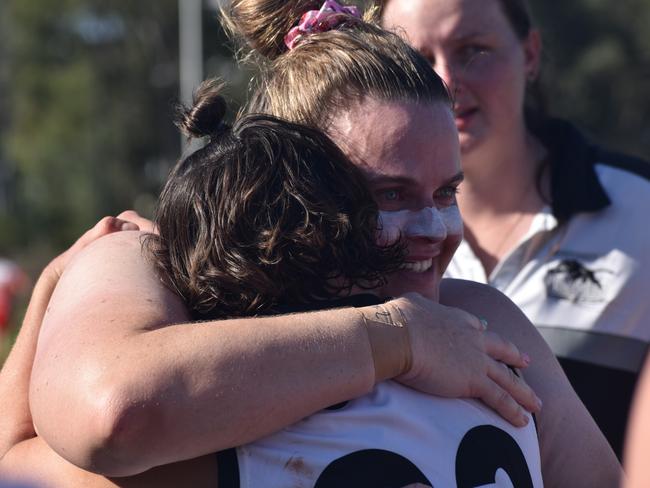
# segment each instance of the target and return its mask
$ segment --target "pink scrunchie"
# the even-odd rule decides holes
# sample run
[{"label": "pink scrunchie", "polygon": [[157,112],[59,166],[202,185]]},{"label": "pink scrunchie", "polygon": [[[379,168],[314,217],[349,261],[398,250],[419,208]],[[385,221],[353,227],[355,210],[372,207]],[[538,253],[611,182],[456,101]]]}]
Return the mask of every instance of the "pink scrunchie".
[{"label": "pink scrunchie", "polygon": [[342,6],[335,0],[325,0],[320,10],[311,10],[307,12],[301,17],[299,25],[291,29],[284,38],[285,44],[289,50],[294,48],[302,37],[309,34],[329,31],[352,17],[357,19],[361,19],[361,14],[356,6]]}]

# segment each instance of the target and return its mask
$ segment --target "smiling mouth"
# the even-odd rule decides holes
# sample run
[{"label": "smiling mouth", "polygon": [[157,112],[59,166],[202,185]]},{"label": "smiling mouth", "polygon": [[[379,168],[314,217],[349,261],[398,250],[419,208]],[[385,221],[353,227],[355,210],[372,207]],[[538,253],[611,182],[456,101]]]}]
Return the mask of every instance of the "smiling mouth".
[{"label": "smiling mouth", "polygon": [[402,269],[413,272],[418,273],[423,273],[431,269],[433,262],[432,258],[420,261],[416,261],[404,263]]}]

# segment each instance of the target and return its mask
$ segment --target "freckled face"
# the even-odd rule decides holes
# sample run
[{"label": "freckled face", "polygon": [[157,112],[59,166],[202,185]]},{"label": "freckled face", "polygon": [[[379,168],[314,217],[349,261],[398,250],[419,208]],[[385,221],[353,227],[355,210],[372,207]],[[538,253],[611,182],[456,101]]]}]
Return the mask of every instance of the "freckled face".
[{"label": "freckled face", "polygon": [[458,138],[451,109],[442,103],[420,104],[413,102],[384,102],[367,97],[334,120],[329,133],[367,177],[372,192],[380,208],[380,241],[389,242],[401,237],[406,243],[408,252],[406,267],[390,276],[387,285],[380,290],[381,295],[397,296],[407,292],[416,292],[437,301],[441,277],[462,238],[462,223],[456,202],[456,189],[462,179]]},{"label": "freckled face", "polygon": [[403,33],[409,42],[431,61],[433,67],[448,85],[455,100],[455,121],[459,134],[463,155],[486,145],[497,147],[508,142],[514,133],[523,127],[523,104],[527,77],[535,75],[539,66],[540,49],[538,32],[533,30],[523,42],[518,38],[504,13],[498,0],[390,0],[385,8],[383,20],[385,26]]}]

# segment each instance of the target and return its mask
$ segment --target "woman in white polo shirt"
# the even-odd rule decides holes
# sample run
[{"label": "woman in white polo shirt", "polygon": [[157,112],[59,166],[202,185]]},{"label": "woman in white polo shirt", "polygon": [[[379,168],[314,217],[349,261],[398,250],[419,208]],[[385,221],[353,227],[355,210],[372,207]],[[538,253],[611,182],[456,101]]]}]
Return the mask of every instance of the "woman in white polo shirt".
[{"label": "woman in white polo shirt", "polygon": [[429,60],[455,96],[455,122],[459,131],[465,178],[458,197],[465,225],[465,238],[448,269],[447,276],[487,283],[501,290],[519,306],[539,330],[559,358],[571,382],[620,457],[631,394],[650,339],[650,301],[645,297],[650,286],[650,233],[646,224],[650,198],[650,164],[633,158],[606,151],[585,138],[570,122],[546,117],[538,101],[541,39],[531,17],[527,0],[385,0],[383,25],[400,33]]}]

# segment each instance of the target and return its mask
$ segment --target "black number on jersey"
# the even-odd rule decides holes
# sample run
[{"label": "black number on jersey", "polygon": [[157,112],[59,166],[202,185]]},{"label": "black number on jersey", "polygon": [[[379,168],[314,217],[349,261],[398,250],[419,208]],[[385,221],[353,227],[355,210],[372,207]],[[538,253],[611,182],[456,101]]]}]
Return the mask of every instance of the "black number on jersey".
[{"label": "black number on jersey", "polygon": [[472,488],[483,485],[494,484],[496,472],[501,469],[508,475],[514,488],[533,488],[533,484],[526,460],[521,449],[514,439],[506,432],[492,425],[484,425],[473,428],[465,434],[458,449],[456,459],[456,468],[457,488]]},{"label": "black number on jersey", "polygon": [[[514,439],[505,431],[490,425],[484,425],[469,430],[462,439],[457,452],[455,469],[458,488],[474,488],[479,486],[495,484],[497,473],[501,469],[509,478],[513,488],[533,488],[532,480],[524,454]],[[409,460],[394,452],[377,449],[370,449],[353,452],[330,463],[320,475],[314,488],[401,488],[410,484],[421,483],[435,488],[434,480],[430,480]]]}]

